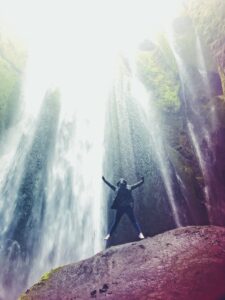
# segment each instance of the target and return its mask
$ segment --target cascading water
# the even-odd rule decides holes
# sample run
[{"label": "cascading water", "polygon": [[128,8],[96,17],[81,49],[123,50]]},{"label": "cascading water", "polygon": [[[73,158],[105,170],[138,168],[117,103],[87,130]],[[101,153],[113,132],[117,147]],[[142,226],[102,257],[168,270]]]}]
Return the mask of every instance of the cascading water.
[{"label": "cascading water", "polygon": [[[27,269],[30,263],[28,252],[29,244],[32,244],[32,238],[35,234],[35,229],[30,230],[34,224],[31,215],[36,206],[31,205],[35,198],[34,196],[35,190],[34,186],[35,182],[35,172],[38,168],[38,163],[39,149],[41,151],[41,144],[38,150],[36,144],[38,137],[36,137],[39,118],[38,114],[40,101],[36,101],[37,114],[33,115],[29,109],[29,105],[26,105],[31,95],[26,83],[24,86],[24,100],[21,106],[24,106],[24,109],[13,126],[6,133],[2,142],[1,161],[2,168],[0,185],[1,205],[1,232],[0,236],[1,242],[1,247],[0,260],[2,272],[0,282],[0,296],[3,299],[15,299],[18,292],[27,280]],[[37,84],[37,88],[40,94],[46,92]],[[43,146],[47,146],[43,138],[41,142]],[[39,213],[37,208],[35,215]],[[36,159],[31,156],[36,155]]]},{"label": "cascading water", "polygon": [[[27,108],[22,115],[20,123],[10,130],[8,140],[5,138],[5,151],[2,151],[1,162],[4,169],[1,179],[1,239],[2,243],[1,254],[1,298],[14,299],[23,286],[32,283],[51,268],[90,256],[99,251],[103,248],[103,232],[105,221],[105,205],[102,201],[101,186],[104,127],[104,102],[101,94],[92,93],[93,104],[89,102],[89,97],[82,99],[83,105],[78,106],[71,112],[66,105],[66,99],[61,100],[58,91],[49,91],[41,102],[40,109],[36,107],[32,114]],[[100,111],[97,115],[92,113],[94,106],[101,107]],[[5,154],[10,147],[13,148],[9,154]],[[40,93],[40,85],[35,88]],[[33,75],[28,73],[27,77]],[[74,95],[71,91],[70,96]]]},{"label": "cascading water", "polygon": [[[102,175],[115,184],[120,177],[125,177],[130,184],[145,176],[145,185],[134,192],[135,210],[145,234],[152,235],[172,228],[191,224],[222,223],[223,214],[218,213],[222,200],[221,191],[217,193],[215,181],[223,175],[223,171],[212,181],[216,152],[212,145],[212,132],[216,129],[218,121],[215,105],[211,107],[207,123],[202,115],[192,74],[180,52],[171,32],[167,35],[177,66],[177,73],[174,82],[182,88],[181,96],[176,85],[173,93],[182,103],[183,107],[170,103],[168,110],[160,107],[159,86],[152,88],[150,83],[143,80],[138,71],[136,56],[140,48],[136,45],[148,38],[149,22],[149,0],[141,8],[140,15],[145,17],[132,27],[137,16],[137,6],[130,3],[106,7],[103,0],[99,6],[87,6],[85,0],[76,12],[64,4],[54,3],[56,12],[48,22],[53,5],[47,6],[44,15],[40,6],[31,31],[32,38],[28,48],[29,57],[24,78],[21,100],[21,113],[1,138],[0,163],[1,170],[0,179],[0,299],[14,300],[23,290],[38,280],[42,274],[55,267],[89,257],[104,248],[103,236],[107,233],[109,207],[112,196],[101,180]],[[210,98],[212,93],[200,40],[194,30],[197,75],[201,82],[200,101]],[[165,74],[157,74],[158,69],[152,62],[151,54],[160,50],[150,41],[145,49],[147,58],[144,62],[150,65],[144,70],[151,79],[156,75],[159,82],[166,85],[165,96],[171,98],[168,82],[164,82]],[[122,227],[112,238],[112,245],[133,240],[137,237],[124,218]],[[169,118],[172,138],[169,140],[166,125]],[[157,24],[159,17],[152,17],[152,24]],[[204,204],[200,203],[202,189],[204,193]],[[161,19],[166,19],[159,8]],[[133,9],[129,16],[128,7]],[[109,222],[113,218],[110,211]],[[99,13],[101,7],[105,13]],[[124,22],[125,14],[129,18]],[[156,60],[160,65],[160,56]],[[58,21],[65,18],[65,23]],[[28,22],[32,23],[29,15]]]},{"label": "cascading water", "polygon": [[[109,111],[111,119],[108,125],[109,129],[106,131],[108,140],[106,143],[114,143],[114,147],[110,146],[109,153],[109,159],[107,160],[108,168],[106,168],[107,177],[117,179],[122,176],[126,178],[131,183],[136,181],[140,176],[144,175],[149,185],[156,189],[151,188],[149,197],[142,194],[136,194],[136,197],[140,199],[144,196],[147,207],[151,202],[153,212],[163,215],[166,211],[167,216],[164,217],[164,221],[171,215],[171,222],[177,226],[181,226],[187,223],[187,219],[184,215],[181,203],[175,199],[175,195],[173,173],[164,142],[165,138],[162,131],[161,124],[162,120],[160,115],[157,111],[156,104],[152,96],[143,85],[138,77],[135,65],[132,59],[126,58],[121,58],[119,64],[110,102]],[[140,200],[137,200],[136,205],[138,212],[140,209]],[[155,219],[151,216],[152,212],[146,209],[146,213],[150,214],[150,218]],[[113,156],[113,162],[109,161]]]},{"label": "cascading water", "polygon": [[[200,39],[199,38],[195,30],[193,30],[193,35],[195,40],[196,50],[195,48],[196,58],[196,65],[199,75],[197,80],[192,74],[192,71],[179,53],[179,48],[180,46],[175,40],[173,29],[171,29],[167,36],[172,50],[177,63],[178,68],[183,90],[183,98],[186,116],[187,128],[192,144],[194,148],[204,181],[204,186],[203,190],[205,199],[205,205],[208,212],[208,218],[210,225],[218,221],[218,213],[211,201],[217,197],[215,194],[215,188],[210,177],[215,176],[209,172],[211,172],[211,165],[213,161],[213,148],[211,142],[210,133],[214,131],[218,123],[214,102],[211,104],[209,117],[210,123],[206,124],[206,119],[201,110],[199,103],[199,99],[200,97],[208,99],[214,94],[211,90],[211,85],[208,75],[205,61]],[[203,89],[200,96],[196,84],[196,80],[201,81]]]},{"label": "cascading water", "polygon": [[[1,211],[1,236],[0,263],[2,272],[0,276],[0,299],[15,299],[22,291],[26,287],[38,280],[42,274],[55,267],[89,257],[104,248],[103,237],[106,220],[106,202],[103,202],[101,181],[104,152],[104,119],[109,79],[104,77],[110,67],[103,64],[100,71],[101,53],[95,55],[95,60],[91,57],[85,60],[87,64],[78,68],[83,62],[67,53],[68,57],[63,57],[63,65],[58,72],[53,66],[60,55],[61,48],[56,51],[56,45],[54,40],[49,48],[55,50],[55,56],[51,57],[48,51],[39,53],[39,40],[30,46],[29,59],[27,63],[23,86],[22,112],[14,126],[10,128],[5,137],[0,160],[2,168],[0,185]],[[90,86],[85,90],[86,80]],[[72,86],[78,82],[79,86]],[[58,88],[51,88],[54,84]],[[95,71],[98,67],[97,77]]]},{"label": "cascading water", "polygon": [[154,102],[151,96],[147,94],[147,92],[142,84],[138,80],[137,78],[134,78],[134,82],[131,84],[134,89],[135,95],[138,100],[143,104],[144,104],[143,109],[144,114],[145,112],[145,124],[148,129],[149,127],[149,134],[151,138],[152,143],[150,143],[150,147],[154,150],[155,154],[159,167],[165,187],[173,217],[176,225],[178,227],[182,226],[182,221],[179,213],[174,194],[171,172],[169,163],[168,158],[166,155],[166,150],[163,144],[163,135],[161,131],[160,124],[160,116],[157,112]]},{"label": "cascading water", "polygon": [[56,136],[57,145],[52,154],[52,161],[48,171],[48,177],[47,188],[48,192],[46,200],[45,217],[43,221],[43,228],[45,228],[41,236],[41,248],[39,249],[42,260],[34,261],[34,273],[30,275],[35,281],[37,272],[41,274],[52,267],[67,263],[88,257],[103,249],[103,230],[105,222],[105,205],[102,201],[101,185],[103,150],[104,114],[104,104],[97,101],[94,103],[102,109],[102,113],[97,116],[93,116],[92,111],[85,108],[82,111],[77,108],[74,116],[70,121],[62,113]]}]

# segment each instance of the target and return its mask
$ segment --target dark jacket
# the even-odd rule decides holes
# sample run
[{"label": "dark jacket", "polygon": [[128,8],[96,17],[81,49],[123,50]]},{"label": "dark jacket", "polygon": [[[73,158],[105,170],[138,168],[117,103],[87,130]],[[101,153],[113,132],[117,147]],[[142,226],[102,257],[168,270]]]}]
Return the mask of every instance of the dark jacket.
[{"label": "dark jacket", "polygon": [[115,194],[116,194],[112,205],[111,208],[113,209],[117,209],[122,208],[128,206],[134,207],[133,206],[134,199],[133,201],[131,186],[126,186],[128,187],[124,187],[120,188],[121,187],[116,188]]},{"label": "dark jacket", "polygon": [[131,185],[128,185],[121,187],[120,186],[116,187],[107,181],[108,180],[103,179],[106,184],[112,189],[115,191],[115,196],[113,202],[111,206],[112,209],[118,209],[123,208],[129,206],[133,207],[134,201],[133,197],[132,196],[132,190],[133,190],[138,187],[144,183],[144,179],[143,179],[135,184]]}]

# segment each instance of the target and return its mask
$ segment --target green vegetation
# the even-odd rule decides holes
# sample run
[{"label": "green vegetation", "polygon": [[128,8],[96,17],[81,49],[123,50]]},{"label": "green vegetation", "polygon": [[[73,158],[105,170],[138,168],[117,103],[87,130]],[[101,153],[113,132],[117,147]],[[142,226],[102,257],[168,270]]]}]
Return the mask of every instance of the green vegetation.
[{"label": "green vegetation", "polygon": [[0,134],[10,125],[15,116],[18,112],[19,100],[21,91],[22,73],[25,63],[26,56],[22,46],[18,44],[15,40],[11,41],[7,34],[7,39],[0,31],[0,80],[1,84],[0,93]]},{"label": "green vegetation", "polygon": [[137,61],[138,71],[140,78],[147,88],[152,92],[156,102],[157,106],[161,109],[167,111],[176,111],[180,108],[179,91],[179,82],[178,75],[175,62],[169,46],[165,39],[161,38],[160,46],[153,45],[149,48],[145,49],[141,49],[138,54]]},{"label": "green vegetation", "polygon": [[47,280],[50,279],[53,274],[61,269],[61,267],[57,267],[59,268],[52,269],[51,271],[45,273],[41,278],[41,280],[42,282]]},{"label": "green vegetation", "polygon": [[30,298],[28,295],[24,294],[22,294],[19,298],[18,300],[29,300]]},{"label": "green vegetation", "polygon": [[[51,271],[47,272],[42,276],[40,281],[34,285],[33,286],[32,288],[27,291],[35,290],[41,286],[43,286],[53,275],[54,274],[59,271],[62,267],[57,267],[59,268],[52,269]],[[27,296],[25,292],[24,294],[22,294],[18,300],[27,300],[31,299],[28,295]]]},{"label": "green vegetation", "polygon": [[225,2],[222,0],[198,0],[200,1],[193,0],[189,0],[187,8],[188,8],[188,12],[193,21],[196,28],[203,40],[207,43],[211,50],[217,63],[218,67],[218,71],[221,77],[223,91],[225,91],[225,44],[224,40],[225,28],[225,21],[224,23],[225,15]]},{"label": "green vegetation", "polygon": [[0,80],[1,84],[0,95],[0,132],[6,127],[8,127],[13,116],[16,112],[18,105],[18,99],[20,94],[21,80],[21,75],[16,72],[11,68],[5,60],[0,58]]},{"label": "green vegetation", "polygon": [[225,2],[222,0],[200,0],[198,1],[194,0],[190,0],[188,3],[189,14],[194,21],[195,25],[198,30],[204,37],[206,42],[213,47],[213,45],[216,41],[223,40],[225,31],[225,21],[224,23],[225,15]]}]

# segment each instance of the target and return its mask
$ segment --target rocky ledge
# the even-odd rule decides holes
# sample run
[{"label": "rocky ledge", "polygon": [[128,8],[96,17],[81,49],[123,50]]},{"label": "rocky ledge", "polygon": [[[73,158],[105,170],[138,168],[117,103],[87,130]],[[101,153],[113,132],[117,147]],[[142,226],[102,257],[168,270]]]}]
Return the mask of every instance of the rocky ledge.
[{"label": "rocky ledge", "polygon": [[225,299],[225,228],[213,226],[191,226],[172,230],[144,240],[110,248],[88,259],[58,268],[43,276],[40,282],[35,285],[21,296],[20,300],[34,300],[38,299],[43,300],[54,300],[97,299],[124,300],[140,299],[167,300],[221,300]]}]

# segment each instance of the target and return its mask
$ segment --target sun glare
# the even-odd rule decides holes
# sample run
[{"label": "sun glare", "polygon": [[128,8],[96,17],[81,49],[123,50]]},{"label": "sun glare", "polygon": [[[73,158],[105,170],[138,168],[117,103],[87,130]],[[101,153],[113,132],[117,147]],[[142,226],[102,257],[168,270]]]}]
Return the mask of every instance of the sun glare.
[{"label": "sun glare", "polygon": [[[64,105],[70,111],[72,106],[77,109],[77,100],[80,106],[85,105],[84,99],[90,99],[99,98],[99,94],[104,95],[113,77],[116,56],[121,52],[125,55],[133,56],[139,43],[145,39],[153,39],[155,35],[165,27],[176,14],[181,6],[181,0],[141,0],[137,1],[119,0],[97,0],[93,1],[83,0],[43,0],[39,1],[25,0],[18,1],[8,0],[0,2],[1,7],[0,20],[25,40],[28,48],[28,63],[26,75],[27,81],[25,94],[30,102],[40,103],[45,90],[54,86],[58,86],[62,92]],[[31,103],[30,109],[36,110],[38,106]]]}]

